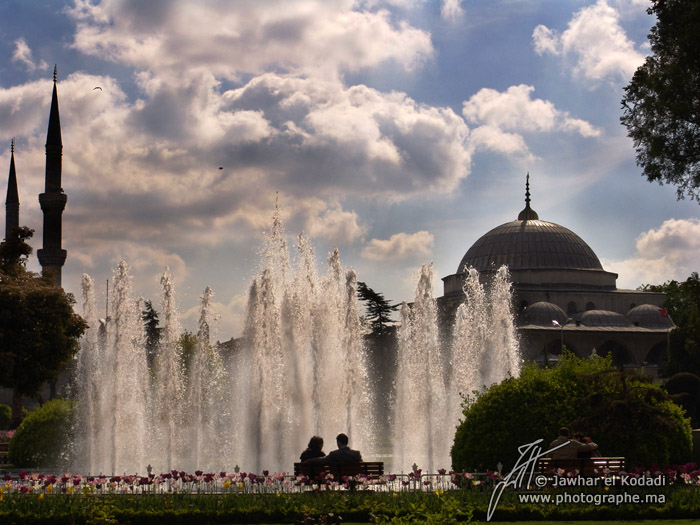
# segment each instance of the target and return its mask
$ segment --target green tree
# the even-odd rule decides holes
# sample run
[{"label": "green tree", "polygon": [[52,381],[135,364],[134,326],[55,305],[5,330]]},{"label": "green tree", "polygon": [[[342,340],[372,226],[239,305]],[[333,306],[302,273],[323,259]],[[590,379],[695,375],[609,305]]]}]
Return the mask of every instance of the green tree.
[{"label": "green tree", "polygon": [[664,363],[664,370],[667,376],[682,372],[688,372],[700,376],[700,277],[697,272],[693,272],[686,281],[680,282],[673,280],[660,285],[644,285],[639,289],[667,294],[664,306],[677,327],[669,335],[669,351]]},{"label": "green tree", "polygon": [[194,355],[196,351],[198,342],[196,335],[186,329],[180,336],[177,343],[179,348],[179,352],[182,362],[182,367],[185,372],[185,376],[189,378],[189,373]]},{"label": "green tree", "polygon": [[29,413],[17,430],[11,441],[8,456],[9,462],[19,468],[32,467],[65,467],[66,460],[65,455],[72,440],[70,435],[73,412],[73,405],[71,401],[63,399],[55,399],[47,402]]},{"label": "green tree", "polygon": [[621,120],[634,142],[637,162],[648,180],[676,185],[678,198],[683,198],[686,194],[693,199],[700,201],[700,52],[700,0],[653,0],[648,13],[657,17],[657,22],[649,34],[652,53],[638,69],[627,87],[622,101],[623,113]]},{"label": "green tree", "polygon": [[384,298],[383,294],[376,292],[370,288],[363,282],[358,282],[358,298],[365,303],[366,313],[366,320],[370,322],[373,335],[379,335],[383,334],[392,326],[394,322],[391,318],[391,313],[397,310],[399,305],[392,305]]},{"label": "green tree", "polygon": [[146,347],[147,359],[149,367],[153,364],[161,337],[162,329],[159,325],[159,319],[158,314],[152,305],[152,301],[145,301],[144,306],[144,310],[142,313],[142,319],[145,327],[146,337]]},{"label": "green tree", "polygon": [[68,364],[79,348],[79,339],[87,326],[80,316],[73,312],[74,298],[54,283],[53,279],[41,277],[25,269],[24,264],[31,249],[25,242],[33,232],[25,227],[14,230],[19,234],[0,247],[0,365],[0,385],[13,389],[12,416],[11,428],[16,428],[22,420],[22,396],[37,397],[44,383],[55,379],[64,366]]},{"label": "green tree", "polygon": [[510,378],[466,399],[463,412],[464,418],[458,427],[452,449],[453,469],[458,470],[477,470],[494,469],[499,461],[509,470],[518,458],[518,447],[542,439],[543,451],[555,437],[560,427],[566,426],[591,436],[606,456],[626,456],[630,465],[645,466],[655,462],[663,464],[689,461],[691,451],[691,437],[689,421],[683,417],[682,409],[672,402],[667,394],[648,377],[614,369],[609,358],[581,359],[566,351],[557,367],[550,369],[541,369],[534,364],[526,366],[518,378]]}]

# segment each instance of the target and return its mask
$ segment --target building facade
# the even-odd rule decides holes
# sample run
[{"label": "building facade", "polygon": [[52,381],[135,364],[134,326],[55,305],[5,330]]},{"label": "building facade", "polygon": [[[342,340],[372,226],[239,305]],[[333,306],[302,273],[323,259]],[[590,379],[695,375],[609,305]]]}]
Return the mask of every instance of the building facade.
[{"label": "building facade", "polygon": [[444,294],[438,301],[443,317],[448,324],[464,298],[462,287],[468,270],[474,267],[486,283],[501,266],[506,265],[509,269],[513,287],[513,308],[524,359],[548,364],[556,360],[564,346],[580,357],[610,354],[618,367],[644,368],[647,373],[655,374],[667,348],[669,333],[675,326],[662,307],[666,296],[661,293],[620,289],[616,287],[617,274],[605,271],[593,250],[575,233],[560,225],[540,219],[530,206],[529,179],[526,185],[525,207],[515,220],[496,227],[478,239],[467,251],[459,265],[456,273],[443,278]]}]

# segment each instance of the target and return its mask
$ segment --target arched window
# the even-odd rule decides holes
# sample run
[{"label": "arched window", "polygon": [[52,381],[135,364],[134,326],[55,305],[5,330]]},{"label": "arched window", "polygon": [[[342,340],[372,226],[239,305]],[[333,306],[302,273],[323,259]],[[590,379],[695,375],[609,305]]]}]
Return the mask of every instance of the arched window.
[{"label": "arched window", "polygon": [[578,311],[576,303],[573,301],[572,301],[568,303],[567,308],[567,313],[570,314],[576,313]]},{"label": "arched window", "polygon": [[592,302],[587,302],[586,306],[586,310],[588,311],[591,310],[595,310],[596,308],[594,303]]}]

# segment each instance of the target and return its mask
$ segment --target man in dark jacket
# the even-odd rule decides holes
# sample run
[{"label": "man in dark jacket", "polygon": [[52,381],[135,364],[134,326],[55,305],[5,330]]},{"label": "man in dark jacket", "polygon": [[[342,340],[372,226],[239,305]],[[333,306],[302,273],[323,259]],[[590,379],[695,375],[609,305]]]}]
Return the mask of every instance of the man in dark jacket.
[{"label": "man in dark jacket", "polygon": [[330,452],[325,457],[309,460],[309,462],[317,462],[326,464],[329,463],[358,463],[363,461],[359,451],[350,449],[348,445],[349,440],[347,435],[341,433],[336,438],[338,449]]}]

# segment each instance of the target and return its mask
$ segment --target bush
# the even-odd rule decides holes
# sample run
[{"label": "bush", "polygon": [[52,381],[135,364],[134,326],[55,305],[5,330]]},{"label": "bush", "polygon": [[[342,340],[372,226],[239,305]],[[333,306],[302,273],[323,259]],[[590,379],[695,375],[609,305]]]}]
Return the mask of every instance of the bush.
[{"label": "bush", "polygon": [[694,374],[685,372],[676,374],[669,379],[664,386],[665,390],[671,395],[672,399],[686,411],[686,416],[690,418],[692,427],[696,428],[700,427],[700,377]]},{"label": "bush", "polygon": [[10,423],[11,419],[11,407],[4,404],[0,404],[0,430],[9,430]]},{"label": "bush", "polygon": [[510,378],[480,394],[475,394],[464,401],[464,420],[458,427],[452,451],[453,469],[461,471],[475,471],[494,470],[500,461],[506,470],[512,467],[520,455],[517,447],[542,439],[542,450],[547,450],[549,442],[555,438],[560,427],[566,426],[591,436],[599,445],[603,456],[626,456],[629,465],[680,463],[690,460],[691,448],[690,426],[681,409],[671,401],[668,395],[644,376],[622,372],[612,367],[610,358],[581,359],[565,352],[558,366],[552,369],[541,369],[534,365],[525,366],[519,378]]},{"label": "bush", "polygon": [[8,455],[9,462],[17,467],[60,467],[64,462],[64,454],[70,441],[71,420],[73,410],[72,401],[57,399],[45,403],[30,413],[26,417],[18,428],[10,444]]}]

